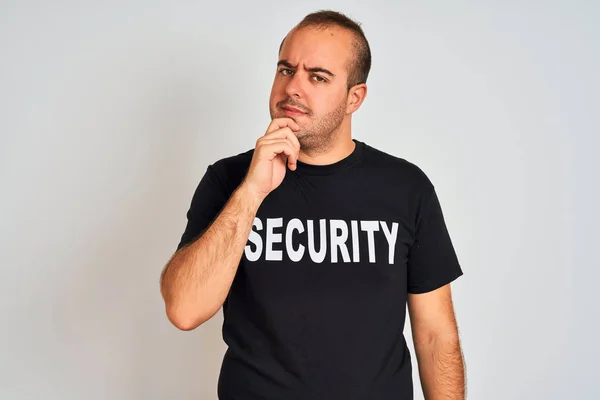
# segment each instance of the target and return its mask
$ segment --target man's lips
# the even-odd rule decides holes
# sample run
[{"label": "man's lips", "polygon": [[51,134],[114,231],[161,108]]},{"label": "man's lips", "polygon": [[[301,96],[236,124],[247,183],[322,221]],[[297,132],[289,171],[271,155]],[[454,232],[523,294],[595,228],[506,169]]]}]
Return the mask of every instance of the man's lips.
[{"label": "man's lips", "polygon": [[306,114],[307,113],[303,111],[294,107],[288,106],[281,106],[282,110],[287,114],[296,115]]}]

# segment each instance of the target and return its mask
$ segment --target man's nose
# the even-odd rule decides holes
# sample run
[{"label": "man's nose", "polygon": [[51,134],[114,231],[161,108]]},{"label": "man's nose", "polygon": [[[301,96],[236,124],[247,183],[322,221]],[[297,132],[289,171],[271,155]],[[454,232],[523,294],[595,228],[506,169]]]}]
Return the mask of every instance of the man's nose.
[{"label": "man's nose", "polygon": [[303,82],[304,78],[301,73],[295,73],[290,78],[287,83],[286,88],[286,93],[289,97],[298,98],[303,98],[304,96]]}]

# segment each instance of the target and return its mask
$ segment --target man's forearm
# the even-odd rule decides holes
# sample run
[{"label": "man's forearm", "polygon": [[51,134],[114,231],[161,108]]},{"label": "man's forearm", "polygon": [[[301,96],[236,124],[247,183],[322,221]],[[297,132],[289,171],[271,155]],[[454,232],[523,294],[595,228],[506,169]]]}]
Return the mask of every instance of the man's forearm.
[{"label": "man's forearm", "polygon": [[243,184],[233,194],[217,218],[198,240],[179,250],[171,259],[161,274],[161,290],[166,306],[168,318],[179,328],[186,330],[193,329],[213,316],[223,304],[229,291],[250,232],[260,201],[249,194]]},{"label": "man's forearm", "polygon": [[415,348],[418,362],[420,378],[425,400],[464,400],[466,391],[465,382],[465,370],[464,361],[458,336],[452,335],[451,337],[439,338],[433,339],[425,343],[415,343]]}]

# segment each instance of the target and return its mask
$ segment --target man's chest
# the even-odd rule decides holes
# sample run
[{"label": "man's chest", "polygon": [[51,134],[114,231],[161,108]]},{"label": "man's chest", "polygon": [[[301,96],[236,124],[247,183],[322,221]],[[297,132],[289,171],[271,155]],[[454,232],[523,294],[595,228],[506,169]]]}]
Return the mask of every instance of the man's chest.
[{"label": "man's chest", "polygon": [[357,264],[367,267],[375,265],[403,265],[414,237],[414,217],[406,205],[407,201],[386,188],[357,184],[335,185],[319,185],[310,181],[290,180],[268,196],[258,210],[244,254],[248,262],[282,262],[288,265],[296,263],[307,263],[328,265],[343,264]]},{"label": "man's chest", "polygon": [[246,283],[259,289],[261,293],[275,291],[278,295],[295,293],[302,294],[309,290],[315,293],[363,293],[397,291],[406,285],[406,266],[413,240],[413,226],[414,216],[406,212],[401,199],[394,199],[382,189],[361,193],[352,188],[327,188],[291,183],[267,197],[258,211],[244,251],[240,268]]}]

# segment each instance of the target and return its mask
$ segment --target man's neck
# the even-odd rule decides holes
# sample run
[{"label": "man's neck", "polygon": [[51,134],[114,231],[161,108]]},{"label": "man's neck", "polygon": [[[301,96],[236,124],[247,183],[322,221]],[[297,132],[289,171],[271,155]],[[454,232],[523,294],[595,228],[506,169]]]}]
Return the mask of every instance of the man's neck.
[{"label": "man's neck", "polygon": [[299,161],[307,164],[316,165],[328,165],[333,164],[348,157],[354,150],[356,145],[350,134],[348,134],[337,138],[333,144],[327,149],[324,151],[314,153],[301,151],[299,157]]},{"label": "man's neck", "polygon": [[351,155],[354,150],[356,145],[352,138],[351,117],[347,116],[338,128],[338,131],[334,133],[332,142],[318,149],[301,150],[299,156],[299,161],[307,164],[316,165],[330,165],[342,160]]}]

